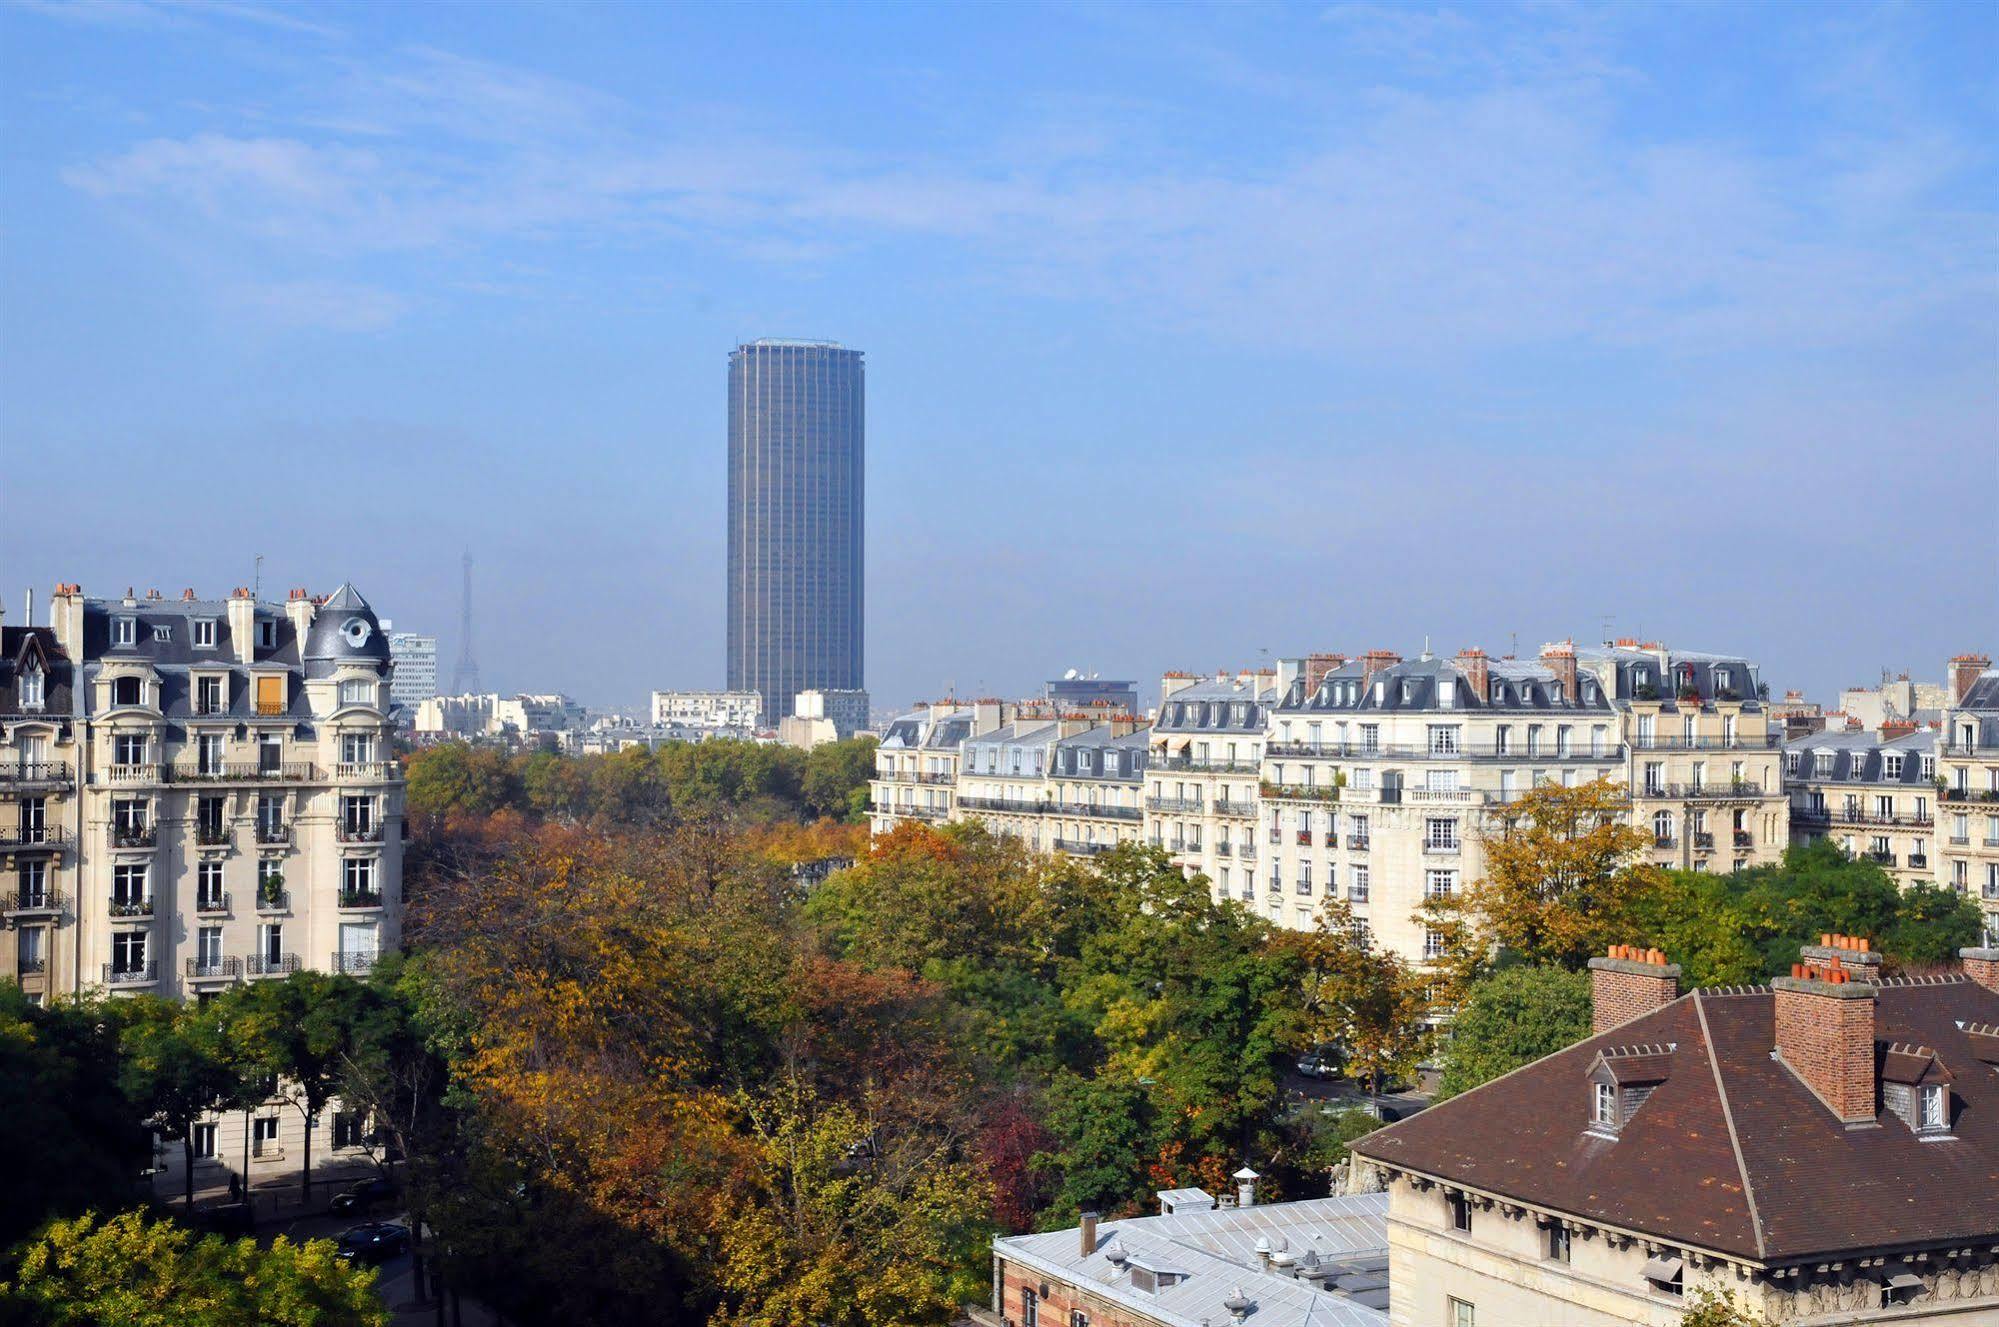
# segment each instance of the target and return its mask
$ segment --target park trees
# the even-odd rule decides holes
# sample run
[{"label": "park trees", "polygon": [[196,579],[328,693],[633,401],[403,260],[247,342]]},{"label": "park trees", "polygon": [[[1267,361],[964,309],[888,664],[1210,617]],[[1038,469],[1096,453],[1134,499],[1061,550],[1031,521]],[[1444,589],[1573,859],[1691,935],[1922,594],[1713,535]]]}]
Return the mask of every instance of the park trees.
[{"label": "park trees", "polygon": [[1444,1054],[1445,1063],[1438,1099],[1458,1094],[1587,1037],[1591,1027],[1591,989],[1588,974],[1555,967],[1511,966],[1474,981],[1452,1019]]}]

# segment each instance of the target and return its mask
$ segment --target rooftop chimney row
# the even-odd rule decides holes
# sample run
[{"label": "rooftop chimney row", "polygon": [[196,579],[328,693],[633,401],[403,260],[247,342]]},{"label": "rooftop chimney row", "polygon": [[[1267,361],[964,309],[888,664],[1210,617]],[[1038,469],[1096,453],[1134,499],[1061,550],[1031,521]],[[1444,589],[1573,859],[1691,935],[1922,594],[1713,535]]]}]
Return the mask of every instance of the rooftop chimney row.
[{"label": "rooftop chimney row", "polygon": [[1592,1033],[1600,1033],[1634,1020],[1679,998],[1681,967],[1667,963],[1662,950],[1628,945],[1611,945],[1605,957],[1589,959],[1592,989]]}]

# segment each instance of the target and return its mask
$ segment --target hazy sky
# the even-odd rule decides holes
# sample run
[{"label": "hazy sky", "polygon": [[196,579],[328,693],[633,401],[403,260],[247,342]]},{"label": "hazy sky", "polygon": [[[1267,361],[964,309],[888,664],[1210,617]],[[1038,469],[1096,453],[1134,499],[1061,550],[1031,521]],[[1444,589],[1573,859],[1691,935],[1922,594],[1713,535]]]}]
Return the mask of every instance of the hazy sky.
[{"label": "hazy sky", "polygon": [[869,684],[881,703],[942,691],[1020,693],[1071,664],[1142,678],[1319,649],[1506,647],[1633,633],[1757,656],[1770,683],[1827,692],[1891,666],[1938,678],[1949,653],[1999,646],[1999,302],[1994,284],[1999,6],[1242,6],[339,5],[0,3],[0,581],[14,622],[25,584],[226,592],[264,555],[266,592],[352,580],[396,624],[456,639],[459,552],[478,558],[478,652],[489,687],[564,690],[602,704],[722,681],[726,353],[743,338],[830,337],[868,352]]}]

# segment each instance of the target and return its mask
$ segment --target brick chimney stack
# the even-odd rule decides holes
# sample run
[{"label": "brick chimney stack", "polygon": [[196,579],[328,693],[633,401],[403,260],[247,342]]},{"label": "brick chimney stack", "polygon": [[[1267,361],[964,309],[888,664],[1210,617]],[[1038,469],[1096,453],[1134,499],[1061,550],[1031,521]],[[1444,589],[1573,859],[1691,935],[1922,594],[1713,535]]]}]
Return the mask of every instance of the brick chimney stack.
[{"label": "brick chimney stack", "polygon": [[1969,653],[1953,657],[1947,665],[1952,705],[1960,705],[1983,671],[1991,667],[1991,659],[1987,656]]},{"label": "brick chimney stack", "polygon": [[1562,696],[1572,703],[1578,693],[1578,665],[1573,640],[1551,644],[1544,647],[1541,654],[1542,663],[1551,670],[1562,687]]},{"label": "brick chimney stack", "polygon": [[1303,675],[1307,694],[1314,692],[1327,674],[1340,668],[1348,661],[1344,654],[1334,653],[1312,653],[1305,658]]},{"label": "brick chimney stack", "polygon": [[1843,962],[1830,967],[1802,963],[1793,966],[1792,976],[1774,978],[1774,1036],[1777,1057],[1827,1105],[1842,1122],[1850,1125],[1872,1123],[1876,1116],[1875,983],[1854,977]]},{"label": "brick chimney stack", "polygon": [[1891,741],[1914,733],[1918,728],[1913,721],[1905,718],[1897,717],[1883,721],[1879,729],[1879,736],[1882,741]]},{"label": "brick chimney stack", "polygon": [[1401,656],[1390,650],[1371,650],[1360,656],[1363,667],[1363,688],[1369,685],[1378,673],[1401,662]]},{"label": "brick chimney stack", "polygon": [[1490,698],[1489,682],[1489,661],[1485,651],[1477,647],[1468,647],[1460,652],[1455,661],[1465,675],[1472,695],[1482,702]]},{"label": "brick chimney stack", "polygon": [[1667,963],[1661,950],[1614,944],[1605,957],[1590,959],[1592,994],[1592,1034],[1600,1033],[1625,1024],[1679,998],[1680,966]]},{"label": "brick chimney stack", "polygon": [[1999,945],[1977,948],[1964,948],[1959,951],[1965,974],[1972,981],[1990,991],[1999,994]]},{"label": "brick chimney stack", "polygon": [[1837,970],[1845,973],[1848,980],[1880,984],[1882,973],[1882,954],[1872,950],[1869,939],[1836,933],[1821,934],[1818,944],[1805,946],[1800,950],[1803,963],[1828,972]]}]

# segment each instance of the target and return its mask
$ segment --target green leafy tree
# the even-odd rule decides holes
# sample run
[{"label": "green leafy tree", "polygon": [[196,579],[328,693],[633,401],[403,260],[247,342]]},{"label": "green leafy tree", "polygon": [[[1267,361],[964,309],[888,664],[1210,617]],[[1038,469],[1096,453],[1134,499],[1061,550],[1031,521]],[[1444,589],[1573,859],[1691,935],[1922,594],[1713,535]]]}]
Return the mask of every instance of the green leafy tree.
[{"label": "green leafy tree", "polygon": [[307,970],[293,974],[284,980],[257,982],[233,992],[222,1007],[231,1041],[240,1048],[247,1065],[277,1080],[277,1093],[301,1113],[305,1125],[301,1177],[301,1199],[310,1202],[312,1141],[321,1114],[339,1090],[346,1067],[354,1024],[366,997],[365,989],[353,978]]},{"label": "green leafy tree", "polygon": [[1445,1063],[1438,1099],[1459,1094],[1588,1036],[1591,1026],[1591,986],[1588,974],[1552,967],[1515,966],[1501,969],[1473,983],[1453,1017],[1445,1047]]},{"label": "green leafy tree", "polygon": [[118,1030],[109,1000],[59,1001],[47,1007],[32,1006],[16,984],[0,982],[0,1155],[6,1156],[6,1199],[0,1202],[0,1250],[11,1246],[50,1216],[79,1214],[89,1209],[122,1206],[131,1196],[134,1178],[149,1158],[148,1138],[119,1083]]},{"label": "green leafy tree", "polygon": [[53,1327],[230,1327],[253,1323],[274,1327],[387,1327],[390,1313],[374,1291],[375,1271],[354,1268],[338,1259],[330,1240],[297,1244],[282,1236],[265,1249],[251,1239],[230,1242],[213,1235],[198,1237],[181,1226],[132,1211],[105,1219],[92,1214],[54,1222],[23,1249],[13,1281],[0,1286],[0,1302]]},{"label": "green leafy tree", "polygon": [[1311,1043],[1336,1045],[1344,1052],[1349,1073],[1356,1073],[1377,1096],[1387,1081],[1410,1077],[1434,1043],[1426,977],[1413,971],[1398,954],[1377,950],[1362,934],[1345,902],[1330,898],[1320,911],[1318,928],[1297,938],[1305,969],[1305,1026]]},{"label": "green leafy tree", "polygon": [[1761,1316],[1736,1306],[1730,1299],[1711,1288],[1703,1286],[1695,1289],[1680,1319],[1681,1327],[1764,1327]]},{"label": "green leafy tree", "polygon": [[120,1037],[121,1085],[141,1116],[160,1136],[179,1140],[183,1153],[186,1209],[192,1210],[194,1193],[194,1124],[212,1112],[249,1106],[258,1095],[229,1045],[220,1008],[142,996],[125,1002]]},{"label": "green leafy tree", "polygon": [[807,752],[803,765],[800,788],[805,811],[815,816],[841,816],[850,814],[856,792],[864,796],[875,771],[876,738],[861,736],[841,741],[823,744]]}]

